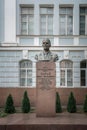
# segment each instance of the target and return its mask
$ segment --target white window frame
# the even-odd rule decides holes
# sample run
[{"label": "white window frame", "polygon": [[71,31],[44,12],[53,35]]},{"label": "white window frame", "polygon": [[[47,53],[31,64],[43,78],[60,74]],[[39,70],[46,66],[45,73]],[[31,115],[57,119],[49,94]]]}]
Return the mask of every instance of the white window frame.
[{"label": "white window frame", "polygon": [[[85,70],[86,75],[84,76],[86,76],[85,79],[85,86],[81,86],[81,81],[80,84],[81,87],[86,87],[87,85],[87,60],[83,60],[86,61],[86,68],[80,68],[80,82],[81,80],[81,70]],[[80,63],[80,65],[82,61],[83,62],[82,60]]]},{"label": "white window frame", "polygon": [[[32,14],[22,14],[21,10],[22,12],[22,8],[33,8],[33,12],[34,11],[34,7],[21,7],[21,9],[20,13],[21,11],[20,16],[20,34],[23,35],[33,35],[34,33],[34,29],[33,27],[33,32],[31,33],[29,33],[29,25],[28,27],[29,23],[29,17],[32,16],[33,18],[33,26],[34,24],[34,13]],[[22,15],[26,15],[27,19],[26,21],[27,25],[27,31],[26,29],[27,33],[26,34],[22,34]]]},{"label": "white window frame", "polygon": [[[20,86],[25,87],[32,86],[33,82],[33,76],[29,76],[27,78],[27,71],[30,70],[32,71],[32,75],[33,75],[33,68],[32,67],[30,68],[21,68],[20,66],[20,76],[19,75],[20,79]],[[25,70],[25,77],[21,77],[21,70]],[[25,79],[25,85],[21,85],[21,79]],[[32,81],[31,85],[28,85],[28,81],[27,83],[28,80],[26,79],[31,79]],[[20,64],[19,67],[21,64],[21,63],[26,61],[31,62],[33,62],[28,60],[24,60],[19,63]],[[33,64],[32,65],[33,67]]]},{"label": "white window frame", "polygon": [[[72,16],[72,23],[73,21],[73,14],[68,14],[64,13],[66,14],[59,14],[59,26],[60,24],[60,20],[61,16],[65,16],[65,29],[64,27],[65,31],[65,34],[61,34],[60,32],[60,35],[68,35],[72,36],[73,34],[73,22],[72,25],[72,34],[68,34],[68,17],[71,16]],[[69,7],[63,7],[67,9]],[[61,33],[61,28],[59,28],[59,29]],[[71,7],[72,9],[73,11],[73,7]],[[61,8],[61,7],[60,6],[60,8]]]},{"label": "white window frame", "polygon": [[[85,16],[85,35],[87,35],[87,14],[80,14],[80,16]],[[83,7],[83,8],[87,8],[87,7]],[[80,35],[84,35],[82,34],[80,33]],[[80,8],[81,10],[81,7]]]},{"label": "white window frame", "polygon": [[[63,60],[60,62],[60,86],[63,87],[73,87],[73,68],[74,67],[70,68],[61,68],[61,62],[63,62],[66,61],[64,62],[68,61],[69,62],[70,61],[72,63],[72,67],[73,65],[73,62],[69,60]],[[72,70],[72,86],[68,86],[67,83],[68,80],[67,73],[68,70]],[[63,85],[61,85],[61,70],[64,70],[65,72],[65,86]]]},{"label": "white window frame", "polygon": [[[52,16],[52,20],[54,15],[53,14],[49,14],[43,13],[42,15],[40,11],[40,35],[49,35],[53,35],[53,24],[52,27],[52,34],[48,34],[48,17],[51,16]],[[43,34],[41,32],[41,16],[45,16],[46,18],[46,32]],[[48,7],[39,7],[42,8],[50,8]],[[51,7],[52,9],[54,8],[52,7]]]}]

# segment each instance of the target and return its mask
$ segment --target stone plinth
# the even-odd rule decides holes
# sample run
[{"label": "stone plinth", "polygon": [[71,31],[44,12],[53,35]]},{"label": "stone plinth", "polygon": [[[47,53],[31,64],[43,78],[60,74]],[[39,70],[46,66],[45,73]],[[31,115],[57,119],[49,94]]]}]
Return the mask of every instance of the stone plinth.
[{"label": "stone plinth", "polygon": [[36,99],[37,97],[36,101],[37,99],[36,106],[36,116],[49,117],[55,116],[56,114],[55,110],[55,106],[56,90],[55,86],[56,82],[56,67],[54,62],[53,62],[40,61],[36,63],[36,70],[37,68],[36,73]]}]

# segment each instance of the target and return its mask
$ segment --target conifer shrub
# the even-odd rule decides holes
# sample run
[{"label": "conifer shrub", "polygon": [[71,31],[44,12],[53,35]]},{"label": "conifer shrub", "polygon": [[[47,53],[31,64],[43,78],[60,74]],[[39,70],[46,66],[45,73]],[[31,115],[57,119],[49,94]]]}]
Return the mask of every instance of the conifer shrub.
[{"label": "conifer shrub", "polygon": [[22,111],[23,113],[27,113],[30,112],[30,101],[27,94],[27,90],[26,92],[25,90],[22,102]]},{"label": "conifer shrub", "polygon": [[16,112],[14,105],[13,99],[11,94],[9,94],[6,100],[5,109],[5,113],[7,113],[11,114]]},{"label": "conifer shrub", "polygon": [[86,94],[83,106],[83,111],[86,112],[87,112],[87,96]]},{"label": "conifer shrub", "polygon": [[62,111],[61,103],[59,94],[60,93],[56,92],[56,113],[61,113]]},{"label": "conifer shrub", "polygon": [[72,92],[71,92],[68,99],[67,110],[67,111],[71,113],[75,113],[77,111],[76,106],[76,101]]}]

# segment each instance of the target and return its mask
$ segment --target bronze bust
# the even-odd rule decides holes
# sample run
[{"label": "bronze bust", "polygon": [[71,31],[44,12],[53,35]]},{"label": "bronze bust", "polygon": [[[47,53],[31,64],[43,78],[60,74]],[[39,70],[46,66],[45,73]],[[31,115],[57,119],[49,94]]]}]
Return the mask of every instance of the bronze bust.
[{"label": "bronze bust", "polygon": [[51,47],[51,43],[49,39],[47,38],[48,39],[44,39],[42,42],[43,51],[39,53],[39,54],[35,56],[35,59],[38,61],[51,61],[56,62],[58,59],[58,55],[57,54],[53,54],[49,49]]}]

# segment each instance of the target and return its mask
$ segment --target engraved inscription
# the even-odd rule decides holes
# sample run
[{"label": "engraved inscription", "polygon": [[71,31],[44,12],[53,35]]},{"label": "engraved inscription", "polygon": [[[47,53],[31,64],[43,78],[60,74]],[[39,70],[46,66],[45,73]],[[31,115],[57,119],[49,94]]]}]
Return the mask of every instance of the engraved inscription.
[{"label": "engraved inscription", "polygon": [[40,82],[37,84],[41,85],[40,89],[45,90],[46,89],[47,90],[51,89],[51,87],[52,81],[48,78],[41,78]]},{"label": "engraved inscription", "polygon": [[39,89],[44,90],[49,90],[55,87],[52,86],[55,86],[55,68],[53,64],[54,63],[51,63],[43,62],[43,65],[40,61],[40,63],[37,63],[37,85]]},{"label": "engraved inscription", "polygon": [[41,75],[44,76],[50,76],[52,74],[49,72],[41,72]]}]

